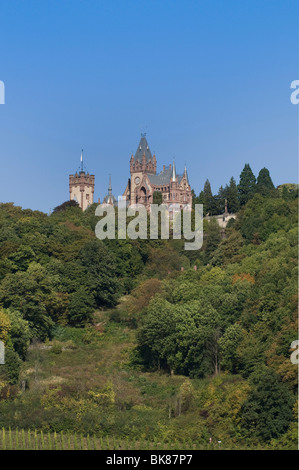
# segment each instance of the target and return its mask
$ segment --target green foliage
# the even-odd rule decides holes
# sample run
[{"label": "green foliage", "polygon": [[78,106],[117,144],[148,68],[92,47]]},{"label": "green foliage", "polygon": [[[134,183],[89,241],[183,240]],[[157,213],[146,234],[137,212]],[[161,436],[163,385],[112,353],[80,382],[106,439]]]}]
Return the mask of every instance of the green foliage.
[{"label": "green foliage", "polygon": [[218,224],[216,220],[215,219],[211,219],[208,225],[206,233],[206,237],[204,241],[204,259],[207,263],[211,261],[214,252],[218,247],[221,241],[220,229]]},{"label": "green foliage", "polygon": [[5,364],[1,365],[0,374],[0,380],[3,379],[8,383],[12,385],[17,384],[18,382],[19,375],[22,361],[17,353],[10,347],[5,347]]},{"label": "green foliage", "polygon": [[47,275],[44,267],[36,263],[31,263],[26,272],[19,271],[13,274],[7,274],[0,286],[0,302],[5,308],[9,308],[15,310],[19,310],[24,319],[28,321],[33,335],[43,338],[47,337],[53,324],[55,309],[59,301],[51,284],[51,278]]},{"label": "green foliage", "polygon": [[265,196],[270,196],[271,194],[275,195],[273,190],[275,189],[274,185],[270,176],[269,170],[266,168],[262,168],[264,169],[261,169],[258,175],[257,180],[256,191],[262,195]]},{"label": "green foliage", "polygon": [[55,207],[53,210],[53,214],[57,213],[58,212],[66,211],[69,208],[79,208],[79,204],[74,200],[69,200],[67,201],[66,201],[60,205]]},{"label": "green foliage", "polygon": [[[66,207],[48,216],[36,211],[24,210],[11,204],[0,205],[0,337],[6,344],[6,364],[0,369],[0,427],[4,426],[2,441],[4,447],[22,446],[28,448],[86,448],[125,448],[130,446],[156,448],[176,442],[181,449],[194,445],[212,448],[220,439],[224,447],[251,448],[292,448],[297,437],[292,410],[296,393],[297,367],[290,360],[290,345],[297,335],[297,204],[295,188],[273,189],[267,169],[260,170],[256,185],[250,168],[245,168],[238,188],[242,207],[236,199],[236,184],[233,179],[213,197],[209,184],[196,200],[210,205],[210,211],[222,212],[227,198],[229,211],[238,213],[233,227],[221,232],[215,220],[204,221],[204,247],[199,253],[185,253],[182,240],[112,240],[98,241],[93,232],[97,220],[92,207],[83,213],[78,207]],[[15,426],[26,429],[26,433],[15,434]],[[33,338],[47,341],[45,345],[36,341],[28,348]],[[184,442],[180,441],[182,428],[185,436]],[[22,390],[17,385],[22,379]]]},{"label": "green foliage", "polygon": [[281,197],[286,201],[294,200],[294,199],[298,198],[298,194],[299,186],[298,184],[285,184],[278,186],[278,188],[277,189]]},{"label": "green foliage", "polygon": [[226,330],[222,337],[220,338],[219,343],[221,354],[221,365],[224,369],[229,371],[233,373],[237,371],[237,365],[236,363],[238,359],[237,356],[237,350],[241,341],[243,337],[243,331],[241,326],[238,322],[234,324],[229,326]]},{"label": "green foliage", "polygon": [[61,354],[62,352],[62,345],[61,343],[57,341],[53,341],[51,348],[51,353],[56,354]]},{"label": "green foliage", "polygon": [[297,217],[297,204],[295,200],[286,204],[284,200],[279,198],[265,198],[259,195],[255,195],[253,199],[246,205],[243,211],[242,211],[235,227],[240,230],[240,232],[247,242],[251,242],[258,244],[262,241],[264,241],[272,234],[280,230],[287,232],[290,230],[296,221]]},{"label": "green foliage", "polygon": [[138,333],[139,346],[140,352],[150,366],[163,367],[173,372],[202,376],[211,373],[213,370],[212,360],[209,356],[209,342],[213,337],[215,327],[217,323],[217,313],[212,306],[203,302],[194,301],[179,305],[173,305],[158,296],[150,302],[143,324]]},{"label": "green foliage", "polygon": [[24,319],[20,312],[16,311],[13,311],[9,309],[5,309],[4,312],[6,314],[10,321],[9,340],[7,344],[12,346],[16,353],[24,360],[32,337],[32,333],[29,326],[29,322]]},{"label": "green foliage", "polygon": [[207,214],[212,215],[217,214],[218,210],[217,209],[217,204],[214,197],[212,193],[211,186],[209,180],[206,180],[205,185],[204,183],[204,188],[202,196],[202,203],[204,207],[204,211],[203,212],[205,216]]},{"label": "green foliage", "polygon": [[236,213],[239,211],[240,205],[238,195],[238,190],[237,185],[235,180],[232,176],[231,178],[228,186],[225,187],[224,194],[227,201],[228,208],[228,212],[232,213]]},{"label": "green foliage", "polygon": [[230,232],[227,228],[227,237],[220,241],[218,236],[218,244],[216,243],[214,247],[213,253],[210,260],[212,265],[222,266],[226,266],[230,264],[236,263],[240,261],[244,255],[241,252],[244,242],[242,235],[237,231],[232,228]]},{"label": "green foliage", "polygon": [[160,191],[154,191],[153,196],[153,202],[154,204],[158,204],[158,205],[162,204],[163,200],[162,196],[162,192]]},{"label": "green foliage", "polygon": [[68,312],[67,320],[69,325],[80,327],[84,327],[87,323],[91,321],[92,315],[96,305],[92,293],[86,287],[82,286],[77,290],[69,295]]},{"label": "green foliage", "polygon": [[96,307],[104,306],[108,307],[115,306],[118,298],[118,284],[115,273],[115,260],[107,248],[102,241],[96,239],[86,243],[81,249],[78,255],[78,260],[82,267],[95,302]]},{"label": "green foliage", "polygon": [[253,196],[256,190],[256,179],[251,169],[249,164],[245,164],[244,168],[241,173],[240,175],[240,179],[238,187],[239,201],[241,206],[242,206],[248,202]]},{"label": "green foliage", "polygon": [[283,384],[273,370],[266,369],[264,370],[255,372],[251,377],[252,389],[247,399],[242,405],[241,418],[243,426],[248,430],[249,434],[259,437],[266,441],[277,437],[287,431],[290,424],[293,419],[292,409],[294,404],[295,399],[290,392],[286,384]]}]

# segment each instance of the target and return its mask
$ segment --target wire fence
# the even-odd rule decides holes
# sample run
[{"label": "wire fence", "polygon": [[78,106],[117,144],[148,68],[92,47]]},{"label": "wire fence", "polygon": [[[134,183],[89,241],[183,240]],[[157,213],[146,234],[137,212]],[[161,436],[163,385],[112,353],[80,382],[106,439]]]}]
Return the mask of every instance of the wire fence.
[{"label": "wire fence", "polygon": [[195,442],[191,440],[173,441],[172,442],[160,440],[153,441],[147,440],[131,440],[107,437],[99,437],[95,435],[90,436],[77,433],[73,434],[66,432],[46,432],[35,430],[13,429],[9,428],[7,429],[3,428],[0,432],[0,450],[117,450],[213,450],[231,450],[235,447],[223,447],[220,442],[203,444],[202,442]]}]

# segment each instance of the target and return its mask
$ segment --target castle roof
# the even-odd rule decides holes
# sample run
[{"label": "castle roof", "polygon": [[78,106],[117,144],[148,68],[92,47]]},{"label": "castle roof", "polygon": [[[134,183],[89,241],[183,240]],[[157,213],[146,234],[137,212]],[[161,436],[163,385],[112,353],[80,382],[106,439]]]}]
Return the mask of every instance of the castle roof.
[{"label": "castle roof", "polygon": [[184,175],[186,178],[188,184],[189,184],[189,180],[187,171],[186,164],[184,170]]},{"label": "castle roof", "polygon": [[152,155],[150,150],[148,144],[146,137],[145,138],[146,134],[144,133],[145,134],[141,134],[141,137],[138,148],[137,148],[134,159],[135,159],[136,162],[137,160],[141,162],[144,154],[147,162],[151,160],[152,159]]},{"label": "castle roof", "polygon": [[175,163],[173,160],[172,173],[172,181],[175,182],[176,180],[176,174]]},{"label": "castle roof", "polygon": [[[149,174],[147,175],[152,185],[164,185],[169,184],[172,178],[173,174],[173,168],[169,167],[168,167],[157,175],[153,175]],[[179,184],[180,183],[183,177],[183,175],[177,175],[178,179]]]},{"label": "castle roof", "polygon": [[110,174],[109,176],[109,182],[108,193],[104,198],[103,202],[107,204],[114,205],[116,203],[116,199],[112,193],[111,176]]},{"label": "castle roof", "polygon": [[[178,182],[180,183],[184,175],[186,176],[188,183],[188,177],[186,168],[185,166],[184,174],[180,175],[176,173],[175,163],[173,161],[173,165],[169,167],[164,169],[158,174],[154,174],[146,173],[149,179],[151,184],[156,186],[163,185],[169,185],[171,180],[174,181],[178,178]],[[141,134],[141,138],[133,160],[141,162],[144,154],[147,162],[153,159],[146,137],[146,133]]]},{"label": "castle roof", "polygon": [[103,200],[103,203],[113,205],[116,203],[116,197],[115,199],[114,195],[106,195]]}]

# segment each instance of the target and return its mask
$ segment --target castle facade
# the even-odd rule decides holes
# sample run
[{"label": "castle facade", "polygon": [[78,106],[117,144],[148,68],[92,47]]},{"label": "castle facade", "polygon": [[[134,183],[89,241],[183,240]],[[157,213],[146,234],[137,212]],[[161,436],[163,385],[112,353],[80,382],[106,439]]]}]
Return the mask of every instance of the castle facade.
[{"label": "castle facade", "polygon": [[151,153],[146,137],[146,134],[142,134],[138,147],[135,154],[131,156],[130,163],[130,177],[123,195],[127,202],[127,205],[133,206],[137,204],[142,204],[149,210],[153,200],[154,192],[160,192],[162,195],[162,203],[168,205],[178,204],[180,208],[191,209],[192,205],[192,198],[191,187],[189,183],[186,165],[183,174],[177,174],[174,162],[168,166],[163,165],[163,170],[157,174],[157,163],[156,156]]},{"label": "castle facade", "polygon": [[[163,165],[163,170],[157,174],[157,163],[156,156],[151,153],[145,134],[141,134],[141,138],[137,149],[135,155],[132,154],[130,161],[130,175],[123,197],[126,201],[128,206],[134,206],[137,204],[143,204],[149,212],[151,204],[154,203],[154,193],[157,192],[161,193],[162,199],[162,203],[169,207],[175,205],[181,209],[191,210],[192,206],[192,195],[187,172],[186,165],[183,174],[177,173],[174,161],[167,166]],[[81,156],[81,167],[75,174],[69,175],[69,185],[70,199],[77,202],[83,211],[94,202],[94,192],[95,176],[90,174],[84,170],[83,159],[83,150]],[[108,205],[114,205],[118,202],[112,193],[111,176],[109,176],[109,184],[108,193],[103,200],[103,204]]]}]

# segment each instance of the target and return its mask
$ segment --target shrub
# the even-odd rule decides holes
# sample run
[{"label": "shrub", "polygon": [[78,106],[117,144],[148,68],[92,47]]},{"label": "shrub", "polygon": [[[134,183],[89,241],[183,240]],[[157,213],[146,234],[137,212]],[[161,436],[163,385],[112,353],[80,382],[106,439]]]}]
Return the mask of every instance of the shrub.
[{"label": "shrub", "polygon": [[62,352],[62,344],[60,342],[56,341],[54,341],[52,346],[51,348],[51,352],[54,354],[61,354]]}]

